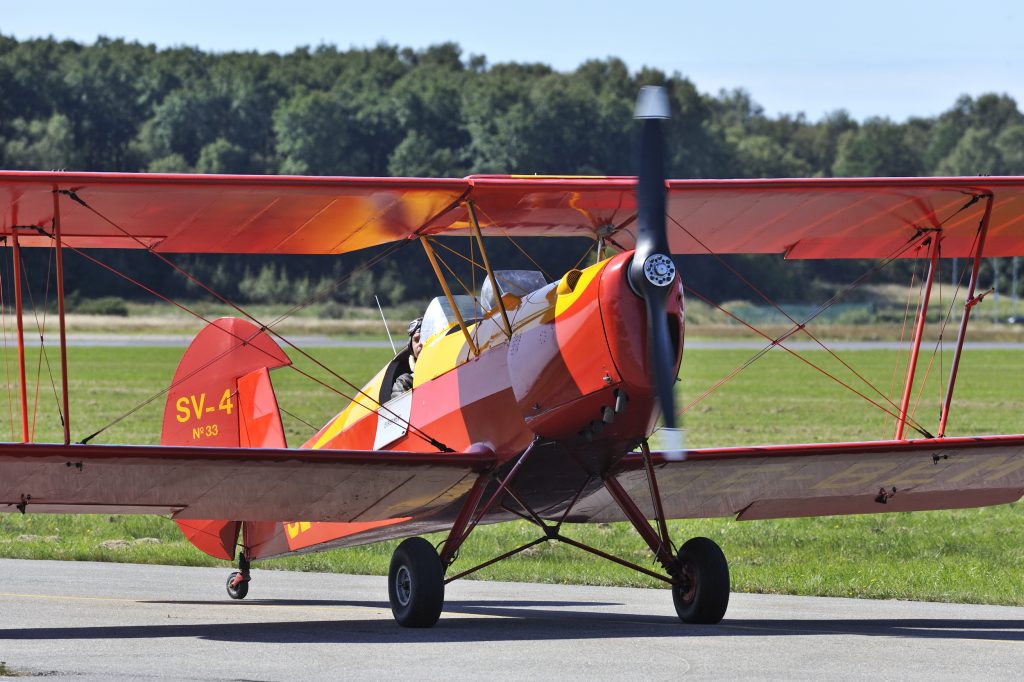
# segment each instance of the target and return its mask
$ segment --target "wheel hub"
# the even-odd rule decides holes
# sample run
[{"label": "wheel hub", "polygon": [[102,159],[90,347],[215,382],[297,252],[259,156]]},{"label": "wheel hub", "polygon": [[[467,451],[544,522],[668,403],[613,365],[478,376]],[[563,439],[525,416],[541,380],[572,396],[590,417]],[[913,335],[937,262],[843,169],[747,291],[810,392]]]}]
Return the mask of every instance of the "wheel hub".
[{"label": "wheel hub", "polygon": [[399,603],[403,606],[407,606],[411,600],[412,592],[412,582],[410,573],[407,567],[403,565],[398,570],[396,574],[395,587],[396,597]]},{"label": "wheel hub", "polygon": [[697,582],[696,577],[696,573],[692,565],[687,563],[682,566],[678,576],[675,588],[681,599],[687,603],[691,603],[696,595]]}]

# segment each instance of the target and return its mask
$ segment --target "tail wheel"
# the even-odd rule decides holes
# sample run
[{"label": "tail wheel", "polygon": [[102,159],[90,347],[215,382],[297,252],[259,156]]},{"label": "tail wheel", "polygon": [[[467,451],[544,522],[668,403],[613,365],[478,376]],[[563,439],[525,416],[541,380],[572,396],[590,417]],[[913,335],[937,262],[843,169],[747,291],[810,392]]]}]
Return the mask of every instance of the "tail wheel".
[{"label": "tail wheel", "polygon": [[728,607],[730,588],[728,564],[723,552],[717,544],[708,538],[699,537],[691,539],[684,544],[677,555],[677,561],[680,567],[679,579],[672,588],[673,600],[677,614],[683,622],[694,624],[715,624],[721,621]]},{"label": "tail wheel", "polygon": [[228,595],[233,599],[240,600],[246,597],[248,592],[249,580],[244,578],[242,573],[238,571],[234,571],[229,576],[226,585]]},{"label": "tail wheel", "polygon": [[390,565],[388,586],[390,603],[395,620],[403,627],[430,627],[436,623],[443,607],[444,597],[444,571],[439,557],[433,546],[426,540],[417,537],[404,540],[394,551]]}]

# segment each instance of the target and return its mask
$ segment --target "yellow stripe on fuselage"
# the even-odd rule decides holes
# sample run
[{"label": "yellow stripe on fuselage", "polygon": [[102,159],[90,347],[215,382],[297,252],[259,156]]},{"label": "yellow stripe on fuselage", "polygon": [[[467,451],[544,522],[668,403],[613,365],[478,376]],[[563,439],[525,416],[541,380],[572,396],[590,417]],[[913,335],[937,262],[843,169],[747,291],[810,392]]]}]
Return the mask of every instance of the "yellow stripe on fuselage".
[{"label": "yellow stripe on fuselage", "polygon": [[[564,313],[591,287],[596,285],[598,277],[609,261],[605,260],[581,271],[579,279],[573,291],[555,296],[550,289],[545,296],[535,293],[527,297],[509,312],[513,320],[514,333],[519,333],[534,326],[552,321],[550,299],[554,298],[554,318]],[[470,352],[464,336],[459,330],[451,331],[451,327],[426,340],[417,362],[414,373],[414,389],[469,361]],[[339,413],[313,445],[314,449],[322,448],[346,429],[378,409],[375,399],[379,394],[386,366],[365,386],[355,400]],[[469,328],[481,350],[497,345],[507,340],[503,322],[495,310],[487,318]]]},{"label": "yellow stripe on fuselage", "polygon": [[606,259],[581,271],[580,277],[573,291],[568,293],[557,296],[555,306],[555,316],[556,318],[566,311],[586,292],[606,266],[610,259]]},{"label": "yellow stripe on fuselage", "polygon": [[380,392],[386,365],[363,387],[361,393],[357,395],[353,401],[336,416],[313,445],[312,449],[320,449],[346,429],[368,415],[375,411],[378,406],[376,399]]},{"label": "yellow stripe on fuselage", "polygon": [[[447,372],[468,359],[468,347],[463,333],[457,327],[454,331],[450,329],[435,335],[426,341],[416,363],[414,374],[414,388]],[[473,333],[472,325],[468,330]]]}]

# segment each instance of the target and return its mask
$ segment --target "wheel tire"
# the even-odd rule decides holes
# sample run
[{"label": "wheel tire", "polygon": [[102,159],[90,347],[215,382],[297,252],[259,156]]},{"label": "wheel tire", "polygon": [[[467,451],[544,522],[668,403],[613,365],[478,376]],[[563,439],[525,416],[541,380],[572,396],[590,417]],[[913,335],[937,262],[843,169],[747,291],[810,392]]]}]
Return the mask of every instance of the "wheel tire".
[{"label": "wheel tire", "polygon": [[242,575],[238,571],[234,571],[228,577],[226,585],[228,595],[233,599],[238,600],[244,599],[247,595],[248,591],[249,581],[245,579],[234,586],[232,584],[236,576]]},{"label": "wheel tire", "polygon": [[390,565],[388,585],[389,599],[394,617],[398,624],[404,627],[430,627],[436,623],[442,610],[444,601],[444,571],[439,557],[433,546],[421,537],[405,539],[394,551]]},{"label": "wheel tire", "polygon": [[730,583],[728,563],[720,547],[713,541],[707,538],[699,537],[688,540],[682,547],[677,556],[682,575],[689,579],[685,591],[682,585],[673,585],[672,590],[673,600],[678,617],[684,622],[694,624],[715,624],[721,621],[727,609],[730,595]]}]

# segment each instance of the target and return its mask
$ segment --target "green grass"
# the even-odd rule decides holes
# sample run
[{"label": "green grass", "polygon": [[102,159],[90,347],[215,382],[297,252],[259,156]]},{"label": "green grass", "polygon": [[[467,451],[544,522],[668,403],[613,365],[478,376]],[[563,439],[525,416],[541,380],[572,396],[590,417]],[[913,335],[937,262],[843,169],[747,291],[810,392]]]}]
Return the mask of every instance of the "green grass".
[{"label": "green grass", "polygon": [[[921,513],[743,522],[722,519],[672,522],[670,530],[678,543],[698,534],[716,539],[729,557],[735,591],[931,600],[1024,605],[1019,569],[1024,561],[1017,506]],[[894,420],[793,357],[776,349],[684,414],[689,446],[890,438]],[[170,521],[157,517],[117,516],[64,516],[0,514],[0,556],[228,566],[193,549]],[[75,440],[96,431],[168,384],[181,350],[155,348],[71,348],[72,433]],[[1024,353],[1013,351],[969,351],[961,368],[950,435],[1024,431]],[[656,581],[562,545],[541,546],[477,574],[488,579],[654,586]],[[285,369],[273,376],[282,407],[312,425],[284,415],[289,442],[298,445],[345,404],[345,399]],[[260,566],[298,570],[383,574],[396,542],[269,561]],[[684,406],[752,355],[752,351],[693,351],[686,352],[680,398]],[[536,538],[535,530],[522,522],[479,528],[463,549],[456,571]],[[643,565],[652,565],[649,553],[626,524],[568,526],[567,534]],[[158,443],[163,396],[97,436],[93,442]],[[319,349],[314,352],[326,365],[358,385],[378,369],[390,353],[379,349]],[[842,356],[886,394],[895,371],[897,386],[905,374],[892,352],[860,351]],[[37,440],[59,440],[61,430],[44,363],[35,430]],[[939,389],[949,371],[949,354],[930,373],[916,417],[933,432],[938,413]],[[804,355],[866,393],[871,392],[826,353],[818,351]],[[8,431],[6,401],[0,398],[0,431]],[[329,373],[299,359],[303,368],[325,378]],[[918,373],[919,388],[925,375],[928,357],[924,357]],[[29,376],[35,376],[37,356],[31,355]],[[129,541],[113,547],[100,545],[110,540]]]}]

